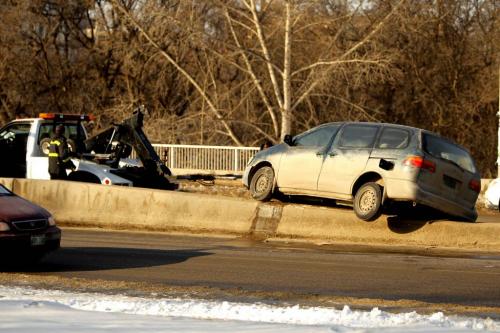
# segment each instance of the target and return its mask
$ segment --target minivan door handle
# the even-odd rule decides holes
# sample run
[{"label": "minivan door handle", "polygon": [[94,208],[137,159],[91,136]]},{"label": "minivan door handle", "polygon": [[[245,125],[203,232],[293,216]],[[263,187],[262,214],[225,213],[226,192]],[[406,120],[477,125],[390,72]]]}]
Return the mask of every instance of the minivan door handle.
[{"label": "minivan door handle", "polygon": [[329,155],[329,157],[334,157],[338,154],[335,152],[331,152],[327,155]]}]

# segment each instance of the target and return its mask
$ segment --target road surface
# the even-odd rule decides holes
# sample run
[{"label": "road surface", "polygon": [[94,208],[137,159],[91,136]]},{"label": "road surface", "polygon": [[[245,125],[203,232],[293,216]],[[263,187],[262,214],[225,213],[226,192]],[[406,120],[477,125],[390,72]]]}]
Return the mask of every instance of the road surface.
[{"label": "road surface", "polygon": [[451,303],[470,306],[500,307],[500,256],[479,254],[435,253],[431,256],[414,253],[391,253],[365,248],[305,246],[301,247],[258,242],[240,238],[220,238],[177,236],[157,233],[143,233],[72,229],[64,229],[62,249],[50,255],[32,272],[27,272],[28,276],[56,276],[66,278],[81,278],[95,280],[136,282],[169,286],[233,289],[245,292],[277,293],[394,300],[403,299],[434,303]]}]

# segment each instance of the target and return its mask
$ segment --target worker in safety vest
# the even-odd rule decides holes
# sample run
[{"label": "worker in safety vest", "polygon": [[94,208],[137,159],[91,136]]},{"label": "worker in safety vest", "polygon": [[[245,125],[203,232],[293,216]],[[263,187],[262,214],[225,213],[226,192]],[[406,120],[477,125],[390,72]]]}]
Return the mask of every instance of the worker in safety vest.
[{"label": "worker in safety vest", "polygon": [[49,149],[49,169],[48,169],[51,179],[66,179],[67,177],[66,168],[70,160],[68,152],[67,140],[64,136],[65,129],[64,125],[59,125],[55,127],[55,132],[51,138]]}]

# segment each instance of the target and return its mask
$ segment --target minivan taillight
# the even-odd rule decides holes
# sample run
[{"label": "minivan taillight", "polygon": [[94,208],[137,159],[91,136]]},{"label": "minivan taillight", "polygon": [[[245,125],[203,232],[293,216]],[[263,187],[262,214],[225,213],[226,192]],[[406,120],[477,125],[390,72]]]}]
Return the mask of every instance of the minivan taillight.
[{"label": "minivan taillight", "polygon": [[472,179],[469,183],[469,188],[475,192],[478,193],[480,193],[481,189],[481,185],[480,181],[476,179]]},{"label": "minivan taillight", "polygon": [[428,170],[429,172],[434,173],[436,170],[436,164],[430,160],[426,160],[424,157],[420,156],[409,156],[404,160],[403,165],[407,166],[411,166],[416,168]]}]

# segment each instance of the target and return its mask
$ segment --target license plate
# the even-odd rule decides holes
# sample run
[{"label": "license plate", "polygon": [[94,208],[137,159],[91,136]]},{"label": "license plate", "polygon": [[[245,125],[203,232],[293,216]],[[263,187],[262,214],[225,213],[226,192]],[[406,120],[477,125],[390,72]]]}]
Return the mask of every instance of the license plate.
[{"label": "license plate", "polygon": [[445,185],[452,189],[453,189],[457,188],[460,182],[457,180],[453,178],[446,175],[443,175],[443,181]]},{"label": "license plate", "polygon": [[32,235],[31,238],[31,246],[40,246],[45,244],[46,242],[46,236],[44,235]]}]

